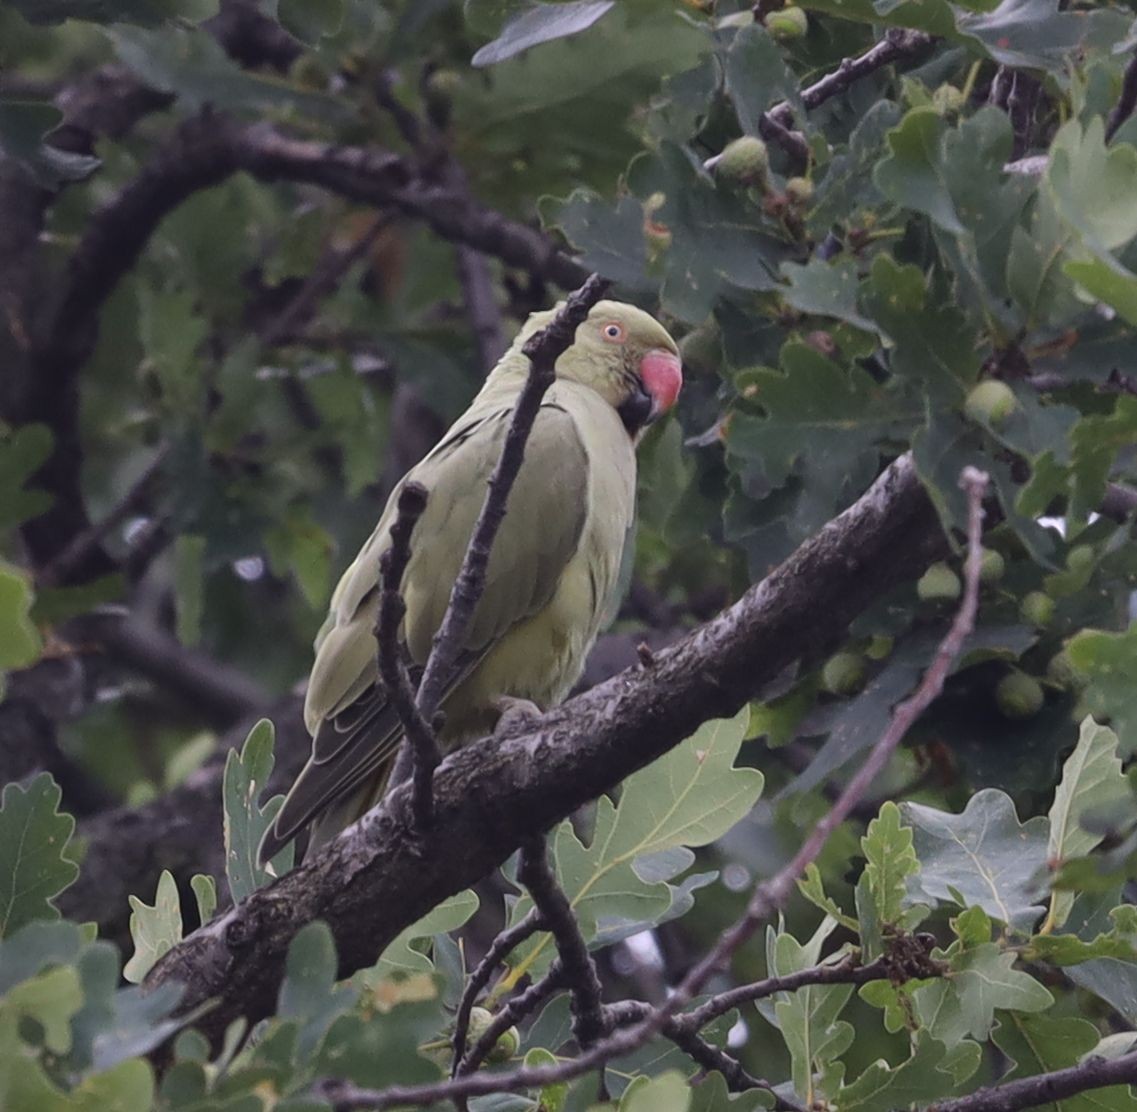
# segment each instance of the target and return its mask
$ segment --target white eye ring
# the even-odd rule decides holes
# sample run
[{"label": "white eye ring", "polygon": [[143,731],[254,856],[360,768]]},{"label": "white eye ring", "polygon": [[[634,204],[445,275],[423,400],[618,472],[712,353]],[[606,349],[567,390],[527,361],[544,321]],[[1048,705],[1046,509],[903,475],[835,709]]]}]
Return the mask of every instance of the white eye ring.
[{"label": "white eye ring", "polygon": [[626,337],[626,331],[623,325],[617,322],[610,322],[604,326],[602,331],[603,337],[606,341],[615,343],[622,342]]}]

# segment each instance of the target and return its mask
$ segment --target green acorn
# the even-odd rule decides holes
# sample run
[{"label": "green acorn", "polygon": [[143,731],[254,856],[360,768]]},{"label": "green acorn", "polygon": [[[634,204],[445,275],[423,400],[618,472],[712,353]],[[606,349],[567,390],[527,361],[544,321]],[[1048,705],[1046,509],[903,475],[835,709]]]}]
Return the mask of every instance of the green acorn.
[{"label": "green acorn", "polygon": [[729,143],[714,164],[714,171],[717,177],[726,182],[738,185],[764,185],[768,179],[769,165],[769,156],[766,144],[759,138],[752,136],[743,136]]},{"label": "green acorn", "polygon": [[923,601],[951,601],[959,598],[962,589],[959,577],[946,563],[938,562],[929,567],[917,584],[918,597]]},{"label": "green acorn", "polygon": [[964,413],[973,420],[993,426],[1000,426],[1013,414],[1018,404],[1013,392],[1006,384],[998,380],[988,379],[978,384],[972,389],[964,403]]},{"label": "green acorn", "polygon": [[836,695],[851,695],[860,690],[865,681],[865,658],[859,653],[844,651],[835,654],[826,661],[822,671],[821,686],[826,692]]},{"label": "green acorn", "polygon": [[1044,704],[1044,692],[1037,680],[1027,674],[1013,670],[1001,679],[996,688],[996,701],[1000,710],[1006,717],[1014,719],[1025,719],[1037,714]]},{"label": "green acorn", "polygon": [[765,18],[765,26],[767,31],[776,41],[785,42],[803,38],[808,32],[808,18],[805,11],[795,5],[790,5],[780,10],[769,13]]},{"label": "green acorn", "polygon": [[1031,591],[1023,598],[1020,604],[1020,615],[1028,624],[1040,628],[1048,626],[1053,619],[1055,610],[1055,601],[1048,595],[1041,591]]}]

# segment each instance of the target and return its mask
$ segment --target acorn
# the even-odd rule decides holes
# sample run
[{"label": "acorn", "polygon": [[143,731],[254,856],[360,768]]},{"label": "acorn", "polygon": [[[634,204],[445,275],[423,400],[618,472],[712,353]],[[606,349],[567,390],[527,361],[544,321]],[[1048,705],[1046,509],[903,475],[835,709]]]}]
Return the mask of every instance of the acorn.
[{"label": "acorn", "polygon": [[[516,1054],[520,1045],[520,1038],[518,1028],[514,1026],[502,1033],[486,1057],[487,1062],[500,1063],[508,1060]],[[468,1040],[471,1045],[477,1042],[489,1027],[494,1017],[492,1012],[482,1007],[472,1007],[468,1027]]]},{"label": "acorn", "polygon": [[945,115],[959,112],[964,106],[964,97],[962,91],[954,85],[946,83],[937,87],[932,96],[932,106],[939,115]]},{"label": "acorn", "polygon": [[959,577],[946,563],[939,562],[930,566],[917,583],[918,597],[923,601],[951,601],[959,598],[961,591],[961,583]]},{"label": "acorn", "polygon": [[727,145],[714,163],[715,175],[727,183],[739,185],[760,185],[767,181],[769,169],[769,156],[766,144],[759,138],[752,136],[742,136]]},{"label": "acorn", "polygon": [[981,583],[990,585],[999,581],[1005,573],[1006,567],[1005,559],[997,550],[982,548],[979,577]]},{"label": "acorn", "polygon": [[826,661],[822,671],[821,686],[827,692],[834,695],[852,695],[863,687],[865,680],[865,659],[861,654],[847,651],[843,651],[835,654]]},{"label": "acorn", "polygon": [[999,380],[989,379],[976,385],[968,395],[964,403],[964,413],[973,420],[993,426],[1002,425],[1016,410],[1018,403],[1013,392],[1006,384]]},{"label": "acorn", "polygon": [[804,208],[811,202],[814,194],[814,187],[811,179],[803,177],[792,177],[787,180],[785,188],[785,195],[792,205]]},{"label": "acorn", "polygon": [[1040,628],[1046,627],[1052,622],[1055,611],[1055,600],[1042,591],[1031,591],[1020,602],[1020,614],[1024,621],[1033,626]]},{"label": "acorn", "polygon": [[1000,680],[995,691],[997,706],[1006,717],[1014,719],[1025,719],[1037,714],[1044,704],[1044,692],[1037,680],[1027,674],[1017,671],[1011,671]]},{"label": "acorn", "polygon": [[1092,546],[1085,544],[1079,544],[1069,550],[1066,557],[1066,566],[1069,571],[1081,574],[1089,571],[1094,561],[1094,552]]},{"label": "acorn", "polygon": [[795,5],[789,5],[777,11],[771,12],[765,17],[765,26],[767,31],[776,41],[785,42],[800,39],[808,33],[808,18],[805,11]]},{"label": "acorn", "polygon": [[1086,677],[1076,669],[1070,656],[1066,649],[1062,649],[1049,659],[1047,666],[1046,675],[1048,680],[1055,685],[1068,691],[1078,692],[1084,689],[1087,685]]}]

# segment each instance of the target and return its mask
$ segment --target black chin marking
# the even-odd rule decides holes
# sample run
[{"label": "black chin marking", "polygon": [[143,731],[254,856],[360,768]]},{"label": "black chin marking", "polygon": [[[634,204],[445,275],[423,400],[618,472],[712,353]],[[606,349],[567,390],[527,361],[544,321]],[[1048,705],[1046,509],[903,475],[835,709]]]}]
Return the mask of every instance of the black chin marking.
[{"label": "black chin marking", "polygon": [[633,436],[641,430],[649,421],[652,415],[653,401],[651,397],[641,385],[637,384],[637,388],[617,408],[617,412],[623,424],[629,435]]}]

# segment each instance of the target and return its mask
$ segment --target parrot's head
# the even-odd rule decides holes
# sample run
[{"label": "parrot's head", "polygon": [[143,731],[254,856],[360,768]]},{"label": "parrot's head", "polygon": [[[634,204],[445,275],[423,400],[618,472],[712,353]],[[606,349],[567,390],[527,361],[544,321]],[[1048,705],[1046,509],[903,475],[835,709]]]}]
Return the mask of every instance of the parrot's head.
[{"label": "parrot's head", "polygon": [[[577,329],[573,343],[558,359],[554,370],[558,378],[577,382],[597,392],[616,410],[630,436],[636,438],[645,427],[672,408],[682,385],[682,371],[678,348],[671,336],[653,317],[632,305],[603,299],[593,307],[587,319]],[[512,376],[527,373],[528,361],[518,361],[524,341],[553,320],[560,305],[554,309],[532,314],[514,342],[511,352],[494,373]]]},{"label": "parrot's head", "polygon": [[614,407],[630,435],[634,436],[672,407],[682,386],[682,368],[677,345],[660,323],[647,313],[630,304],[602,299],[594,306],[586,320],[577,329],[573,345],[569,347],[556,364],[556,376],[576,381],[593,389]]}]

